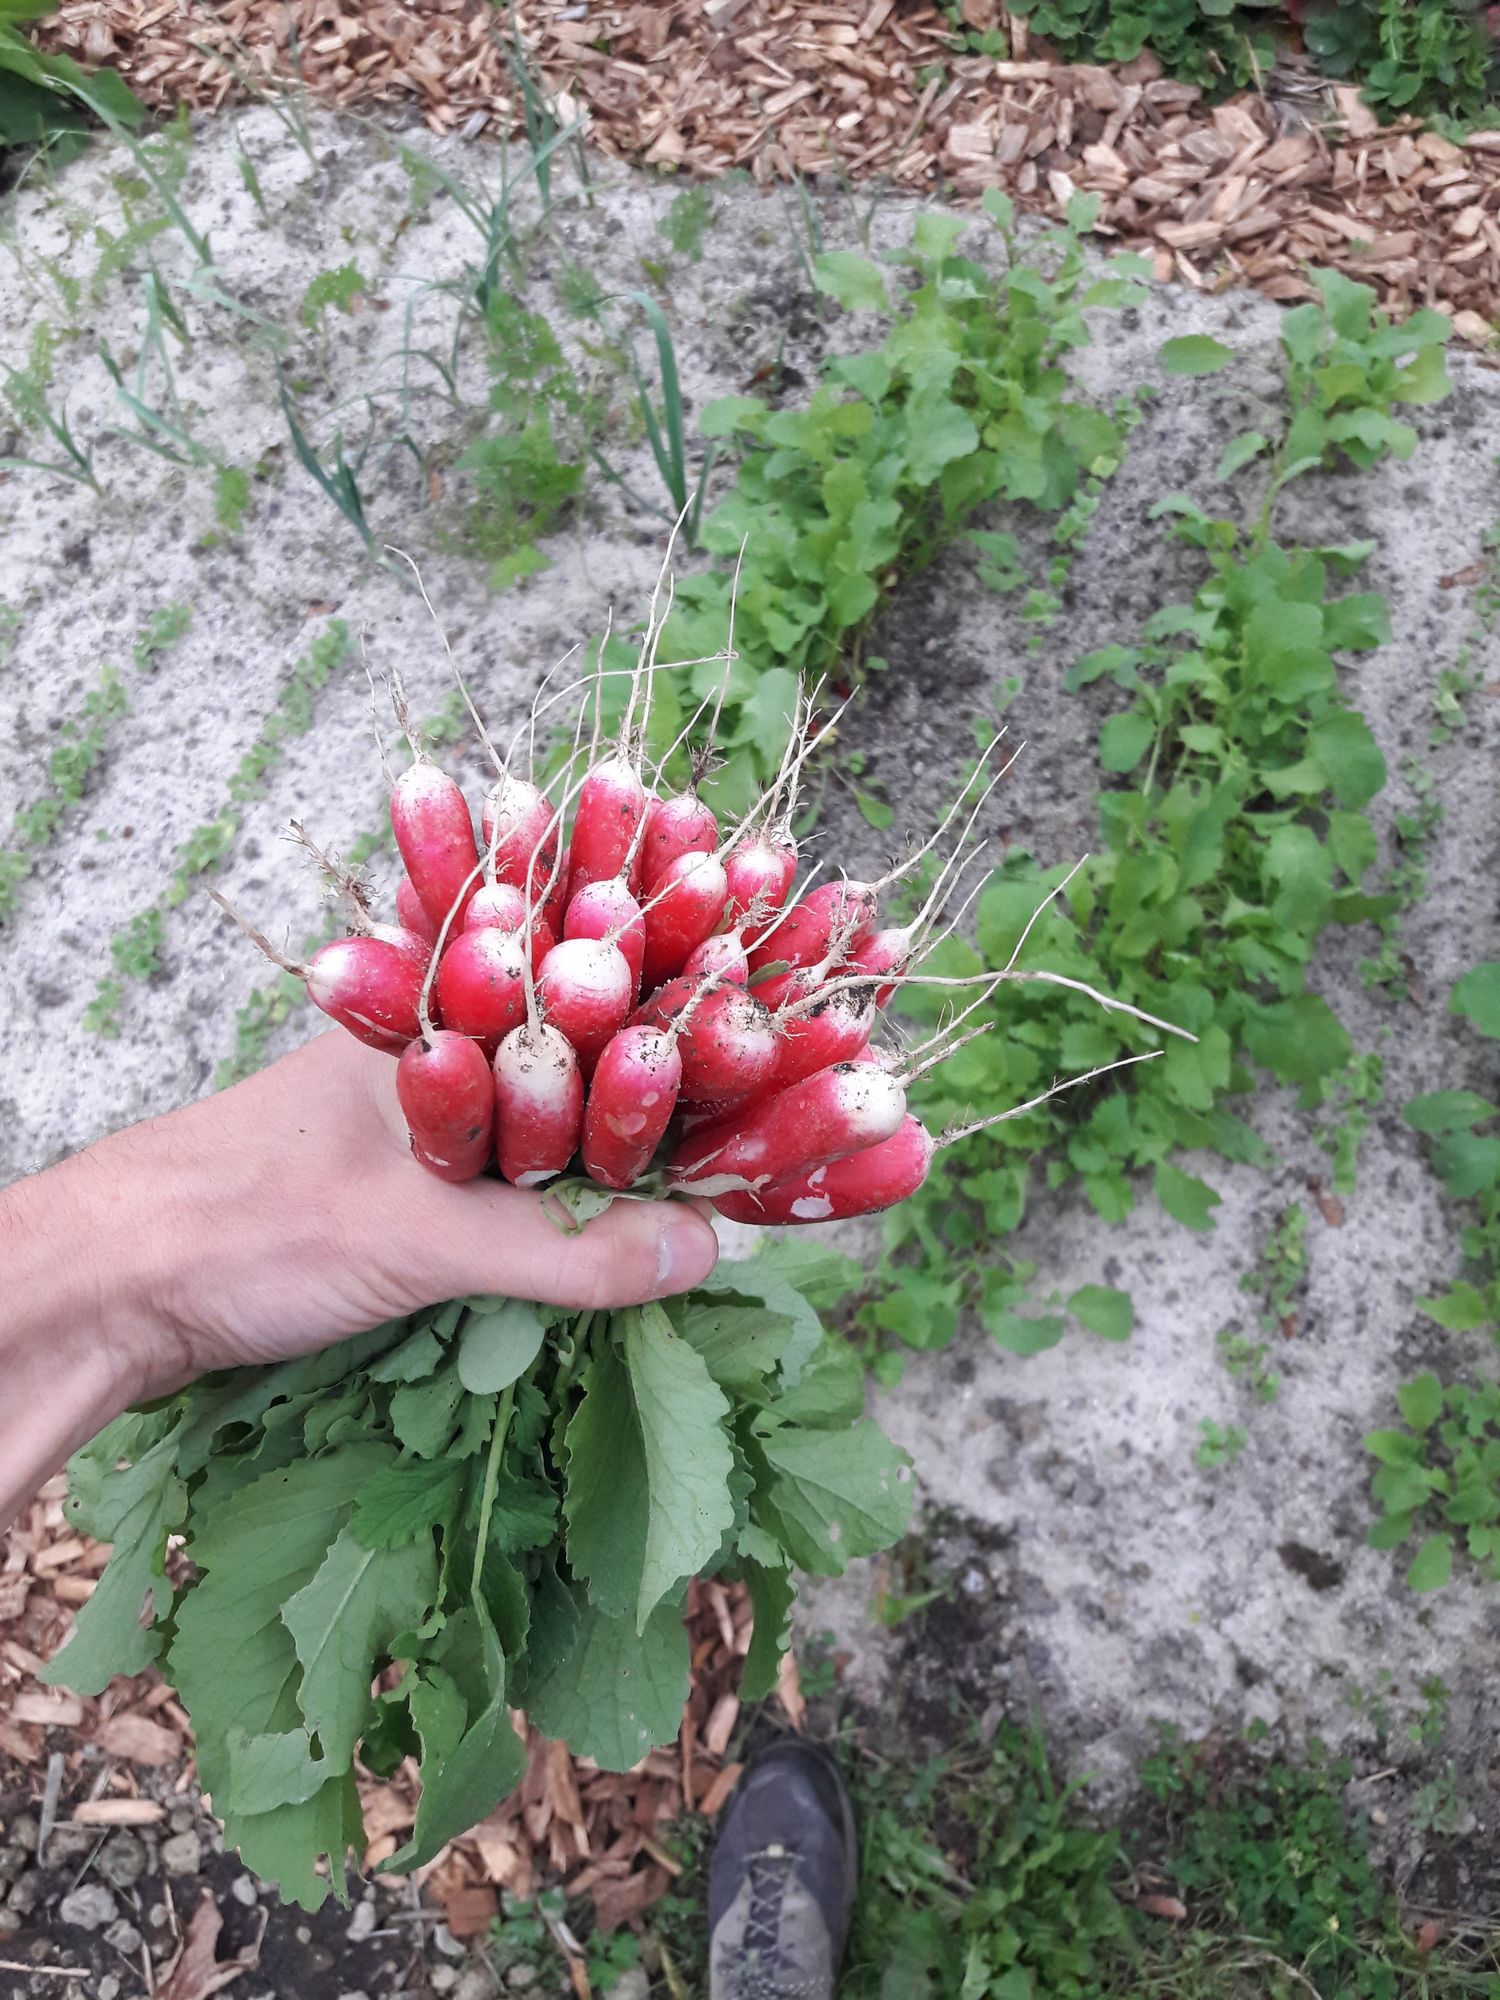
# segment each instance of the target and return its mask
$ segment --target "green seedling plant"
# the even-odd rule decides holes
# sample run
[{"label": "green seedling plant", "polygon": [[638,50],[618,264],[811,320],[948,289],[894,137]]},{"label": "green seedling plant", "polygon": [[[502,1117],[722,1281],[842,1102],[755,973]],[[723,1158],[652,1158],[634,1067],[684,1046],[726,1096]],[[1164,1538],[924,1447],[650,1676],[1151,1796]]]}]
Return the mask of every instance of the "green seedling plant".
[{"label": "green seedling plant", "polygon": [[1198,1470],[1207,1473],[1215,1472],[1233,1464],[1240,1456],[1247,1442],[1247,1434],[1243,1427],[1235,1424],[1221,1425],[1213,1419],[1200,1419],[1199,1428],[1201,1436],[1193,1456],[1194,1463]]},{"label": "green seedling plant", "polygon": [[[1270,1151],[1230,1104],[1264,1070],[1315,1110],[1354,1056],[1347,1030],[1305,978],[1320,934],[1330,925],[1380,920],[1395,906],[1367,885],[1377,846],[1367,809],[1387,776],[1380,748],[1341,684],[1336,657],[1371,650],[1390,636],[1384,599],[1344,588],[1369,549],[1284,547],[1271,533],[1278,494],[1334,456],[1405,449],[1405,438],[1388,423],[1388,397],[1435,394],[1442,363],[1438,331],[1428,324],[1393,329],[1340,279],[1284,327],[1291,412],[1278,444],[1257,432],[1226,454],[1228,477],[1257,463],[1263,497],[1246,522],[1213,518],[1185,495],[1159,503],[1175,537],[1201,554],[1208,574],[1190,601],[1155,613],[1135,646],[1110,644],[1076,664],[1065,685],[1115,684],[1128,701],[1099,732],[1101,853],[1084,868],[1043,870],[1014,849],[975,905],[976,938],[991,963],[1046,965],[1158,1014],[1169,996],[1174,1018],[1197,1034],[1094,1105],[1084,1089],[954,1151],[916,1200],[886,1220],[885,1297],[866,1310],[875,1329],[940,1345],[969,1307],[1002,1344],[1027,1353],[1062,1336],[1066,1319],[1018,1312],[1014,1274],[994,1262],[993,1249],[1019,1223],[1033,1174],[1054,1186],[1075,1179],[1102,1219],[1118,1222],[1132,1209],[1143,1168],[1165,1213],[1192,1230],[1209,1231],[1220,1196],[1209,1180],[1177,1163],[1182,1149],[1265,1167]],[[998,1092],[1023,1103],[1046,1076],[1107,1063],[1146,1044],[1128,1016],[1043,1011],[1022,989],[1006,993],[1003,1029],[964,1048],[930,1090],[934,1115],[957,1121]],[[1170,342],[1163,365],[1176,374],[1209,373],[1232,358],[1217,341]],[[957,940],[932,957],[931,969],[969,974],[979,961]],[[913,992],[900,1005],[920,1019],[938,1008]],[[1344,425],[1362,412],[1383,421]]]},{"label": "green seedling plant", "polygon": [[48,759],[49,790],[14,815],[8,845],[0,851],[0,928],[8,923],[18,909],[20,890],[33,871],[40,854],[59,834],[69,809],[82,801],[89,781],[106,757],[112,724],[129,710],[129,700],[118,671],[106,666],[85,699],[78,714],[60,725],[59,741]]},{"label": "green seedling plant", "polygon": [[1266,1341],[1256,1342],[1230,1329],[1224,1329],[1215,1338],[1224,1367],[1232,1378],[1242,1383],[1256,1401],[1268,1405],[1277,1399],[1281,1377],[1269,1366],[1270,1344]]},{"label": "green seedling plant", "polygon": [[1259,1321],[1263,1333],[1287,1336],[1295,1330],[1294,1300],[1306,1277],[1308,1259],[1305,1244],[1306,1216],[1299,1203],[1289,1204],[1265,1242],[1255,1267],[1240,1278],[1240,1289],[1263,1300]]}]

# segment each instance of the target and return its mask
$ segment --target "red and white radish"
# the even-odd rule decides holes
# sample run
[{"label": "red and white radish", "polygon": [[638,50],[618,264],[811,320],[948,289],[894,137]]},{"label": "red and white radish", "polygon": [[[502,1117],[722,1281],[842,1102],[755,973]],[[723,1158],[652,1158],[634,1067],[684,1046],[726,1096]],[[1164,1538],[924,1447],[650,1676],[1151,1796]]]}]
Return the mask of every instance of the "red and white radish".
[{"label": "red and white radish", "polygon": [[434,990],[438,1014],[443,1026],[474,1038],[492,1056],[501,1039],[526,1016],[527,1002],[525,949],[522,934],[489,927],[461,933],[443,953],[437,968]]},{"label": "red and white radish", "polygon": [[576,938],[560,941],[543,961],[536,975],[537,993],[547,1025],[561,1033],[576,1051],[585,1078],[589,1075],[608,1041],[625,1023],[634,1001],[634,982],[629,964],[619,946],[604,939]]},{"label": "red and white radish", "polygon": [[647,945],[647,928],[639,902],[628,889],[623,878],[619,876],[587,884],[571,895],[564,920],[564,938],[607,940],[617,945],[631,968],[633,1005],[642,991],[643,963]]},{"label": "red and white radish", "polygon": [[423,937],[430,947],[436,943],[438,928],[429,917],[415,888],[409,877],[403,874],[397,885],[395,899],[398,924],[403,928]]},{"label": "red and white radish", "polygon": [[588,1089],[582,1133],[582,1161],[588,1176],[610,1188],[629,1188],[649,1168],[677,1104],[684,1067],[675,1034],[647,1027],[626,1028],[617,1033],[603,1049]]},{"label": "red and white radish", "polygon": [[713,1206],[725,1217],[736,1222],[765,1225],[789,1225],[846,1220],[884,1210],[913,1195],[926,1179],[937,1144],[917,1119],[908,1113],[895,1133],[879,1143],[752,1192],[738,1189],[712,1197]]},{"label": "red and white radish", "polygon": [[584,1082],[577,1054],[568,1039],[554,1027],[523,1022],[503,1038],[494,1060],[498,1164],[501,1175],[516,1187],[533,1187],[564,1171],[578,1148],[584,1110]]},{"label": "red and white radish", "polygon": [[640,850],[641,883],[648,897],[660,886],[667,868],[682,856],[693,853],[705,855],[715,853],[720,838],[716,815],[691,789],[683,793],[653,800],[646,816]]},{"label": "red and white radish", "polygon": [[429,762],[417,760],[396,778],[390,800],[391,824],[406,871],[422,907],[434,929],[439,929],[456,905],[459,918],[467,901],[478,885],[478,854],[468,805],[457,782]]},{"label": "red and white radish", "polygon": [[714,933],[723,917],[727,890],[724,866],[715,856],[688,852],[667,863],[655,892],[644,907],[644,947],[643,984],[648,990],[681,973],[690,954]]},{"label": "red and white radish", "polygon": [[319,1008],[369,1046],[396,1053],[421,1032],[420,1007],[426,966],[409,950],[384,938],[356,936],[327,943],[313,957],[305,972],[308,996]]},{"label": "red and white radish", "polygon": [[[627,885],[633,892],[640,887],[639,833],[649,806],[648,795],[639,771],[622,754],[615,754],[596,764],[583,781],[579,794],[568,853],[570,896],[590,883],[609,880],[627,869]],[[626,868],[633,851],[636,860]]]},{"label": "red and white radish", "polygon": [[409,1129],[413,1153],[420,1163],[440,1178],[454,1183],[475,1179],[489,1163],[493,1149],[496,1081],[480,1044],[456,1031],[437,1030],[427,1039],[414,1041],[405,1048],[397,1065],[396,1084],[398,1100]]},{"label": "red and white radish", "polygon": [[897,1130],[905,1113],[905,1092],[900,1080],[873,1065],[848,1063],[821,1072],[686,1137],[669,1161],[675,1186],[687,1192],[727,1175],[757,1184],[768,1184],[879,1143]]}]

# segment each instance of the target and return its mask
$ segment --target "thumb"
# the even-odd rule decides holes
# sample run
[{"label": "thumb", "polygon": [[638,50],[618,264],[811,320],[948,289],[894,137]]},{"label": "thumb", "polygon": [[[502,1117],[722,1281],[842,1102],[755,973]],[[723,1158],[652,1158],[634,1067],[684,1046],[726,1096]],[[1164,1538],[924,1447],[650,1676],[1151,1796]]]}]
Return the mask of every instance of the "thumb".
[{"label": "thumb", "polygon": [[710,1222],[685,1202],[618,1199],[575,1234],[567,1234],[544,1213],[540,1195],[484,1180],[453,1187],[416,1173],[406,1188],[410,1244],[421,1266],[420,1285],[435,1301],[467,1294],[492,1293],[588,1310],[637,1304],[687,1291],[707,1277],[718,1259],[718,1241]]}]

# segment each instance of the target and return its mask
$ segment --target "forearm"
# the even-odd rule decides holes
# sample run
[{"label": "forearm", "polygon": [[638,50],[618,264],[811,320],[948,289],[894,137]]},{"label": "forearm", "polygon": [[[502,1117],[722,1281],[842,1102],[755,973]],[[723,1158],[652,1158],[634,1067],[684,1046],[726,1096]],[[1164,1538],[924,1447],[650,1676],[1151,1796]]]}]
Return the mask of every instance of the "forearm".
[{"label": "forearm", "polygon": [[121,1229],[123,1196],[107,1192],[107,1147],[0,1191],[0,1491],[0,1526],[6,1525],[52,1471],[142,1392],[137,1367],[140,1308],[135,1304],[129,1229]]}]

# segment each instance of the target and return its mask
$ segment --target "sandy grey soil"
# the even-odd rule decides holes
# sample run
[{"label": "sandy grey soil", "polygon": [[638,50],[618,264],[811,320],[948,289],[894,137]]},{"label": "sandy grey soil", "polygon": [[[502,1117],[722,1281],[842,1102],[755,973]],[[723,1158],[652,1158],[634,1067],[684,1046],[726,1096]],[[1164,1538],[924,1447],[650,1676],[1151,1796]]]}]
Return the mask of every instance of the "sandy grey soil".
[{"label": "sandy grey soil", "polygon": [[[1456,356],[1457,395],[1423,418],[1411,465],[1305,481],[1288,501],[1282,530],[1307,540],[1378,539],[1368,581],[1391,598],[1395,642],[1351,671],[1394,776],[1375,813],[1388,836],[1408,751],[1433,765],[1446,815],[1434,846],[1430,897],[1407,926],[1422,998],[1397,1012],[1363,992],[1357,970],[1368,936],[1330,937],[1314,973],[1361,1045],[1384,1054],[1388,1088],[1340,1227],[1322,1221],[1306,1182],[1327,1167],[1306,1118],[1272,1094],[1253,1113],[1282,1160],[1271,1175],[1206,1166],[1224,1200],[1212,1235],[1191,1237],[1144,1200],[1129,1224],[1107,1230],[1072,1197],[1038,1198],[1012,1249],[1036,1262],[1043,1287],[1104,1280],[1134,1293],[1138,1331],[1124,1348],[1077,1340],[1021,1361],[968,1334],[947,1353],[915,1360],[879,1415],[911,1453],[941,1522],[929,1563],[945,1579],[946,1611],[882,1641],[863,1617],[870,1578],[814,1593],[805,1620],[857,1654],[849,1674],[901,1726],[954,1685],[1037,1707],[1074,1759],[1116,1792],[1162,1718],[1192,1731],[1265,1717],[1291,1735],[1370,1741],[1353,1705],[1383,1691],[1402,1731],[1435,1673],[1453,1694],[1442,1756],[1458,1763],[1464,1827],[1494,1823],[1496,1596],[1464,1577],[1433,1598],[1413,1598],[1390,1557],[1368,1551],[1364,1431],[1389,1421],[1395,1385],[1416,1366],[1464,1352],[1414,1313],[1413,1301],[1458,1268],[1456,1230],[1398,1108],[1414,1090],[1488,1082],[1485,1061],[1442,1011],[1450,979],[1496,949],[1495,705],[1481,694],[1462,733],[1428,755],[1430,699],[1469,628],[1465,595],[1438,582],[1473,559],[1482,527],[1499,512],[1500,377]],[[160,981],[127,991],[117,1041],[90,1036],[79,1023],[116,925],[159,893],[174,846],[213,812],[291,663],[333,614],[363,633],[376,671],[399,664],[424,712],[447,695],[443,657],[419,600],[375,568],[287,451],[269,353],[247,325],[200,306],[179,376],[207,435],[264,472],[245,534],[215,544],[208,484],[107,439],[97,449],[104,496],[31,474],[0,483],[1,597],[19,613],[0,683],[0,801],[22,805],[40,792],[49,747],[105,663],[119,664],[132,708],[0,942],[11,1029],[0,1062],[0,1176],[34,1170],[118,1124],[208,1090],[261,968],[199,897],[167,917]],[[1275,397],[1276,310],[1258,300],[1168,292],[1105,333],[1079,371],[1100,397],[1136,384],[1165,336],[1202,329],[1229,339],[1241,358],[1225,377],[1163,385],[1107,493],[1046,644],[1028,654],[1017,605],[984,592],[961,552],[906,589],[875,638],[892,669],[872,684],[846,730],[906,825],[927,823],[970,742],[968,722],[1015,675],[1009,723],[1030,744],[995,822],[1049,862],[1081,853],[1093,838],[1093,735],[1114,691],[1061,692],[1067,664],[1193,588],[1194,565],[1145,515],[1165,491],[1207,487],[1221,445]],[[352,258],[369,279],[367,308],[296,351],[310,407],[359,423],[358,398],[377,389],[388,421],[410,305],[418,341],[452,309],[435,289],[474,248],[446,197],[411,219],[408,178],[382,134],[318,122],[316,170],[265,112],[240,120],[271,218],[245,192],[227,125],[196,136],[182,199],[213,240],[226,285],[272,320],[291,325],[311,277]],[[518,717],[538,673],[605,618],[638,612],[661,557],[659,524],[603,486],[526,587],[495,600],[458,544],[452,494],[434,501],[410,454],[390,453],[367,468],[375,531],[416,553],[465,675],[498,728]],[[826,337],[777,196],[721,190],[701,263],[675,262],[670,283],[680,360],[693,403],[740,386],[777,355],[810,380]],[[219,880],[235,902],[296,941],[317,921],[315,885],[278,832],[292,812],[337,844],[378,823],[380,790],[358,657],[335,674],[238,839]],[[48,188],[22,191],[8,229],[15,264],[0,288],[0,353],[20,361],[44,321],[60,330],[57,375],[81,432],[120,420],[91,339],[134,353],[139,284],[107,286],[77,339],[46,261],[86,283],[123,163],[101,148]],[[1309,1270],[1275,1405],[1253,1406],[1224,1372],[1213,1337],[1254,1314],[1237,1287],[1278,1215],[1295,1198],[1309,1210]],[[559,233],[607,290],[638,284],[671,188],[596,169],[593,206],[564,191]],[[191,605],[190,631],[145,673],[129,662],[133,636],[167,603]],[[1209,1477],[1191,1462],[1202,1417],[1245,1424],[1250,1442],[1237,1464]],[[1400,1740],[1379,1795],[1393,1815],[1429,1768]],[[453,436],[453,412],[422,399],[406,415],[421,443]],[[834,802],[847,852],[874,859],[881,842]],[[903,241],[911,211],[892,202],[874,216],[877,243]],[[441,156],[453,172],[493,171],[493,157],[451,145]],[[854,241],[848,209],[829,204],[829,242]],[[546,301],[559,274],[537,258],[535,297]],[[164,269],[188,268],[170,239],[155,246]],[[273,1049],[314,1026],[294,1016]],[[1039,553],[1034,525],[1005,522]]]}]

